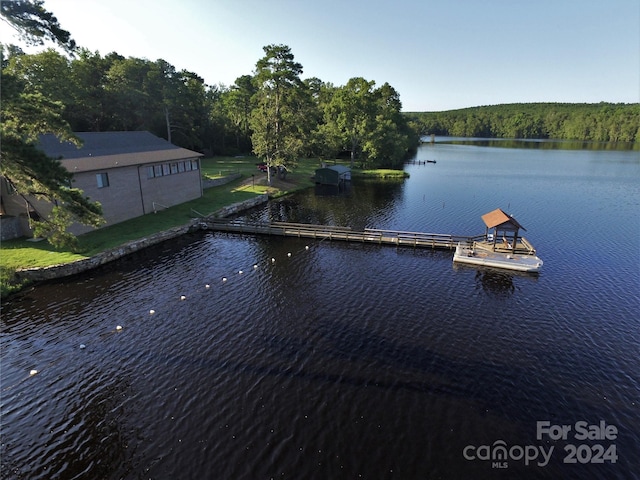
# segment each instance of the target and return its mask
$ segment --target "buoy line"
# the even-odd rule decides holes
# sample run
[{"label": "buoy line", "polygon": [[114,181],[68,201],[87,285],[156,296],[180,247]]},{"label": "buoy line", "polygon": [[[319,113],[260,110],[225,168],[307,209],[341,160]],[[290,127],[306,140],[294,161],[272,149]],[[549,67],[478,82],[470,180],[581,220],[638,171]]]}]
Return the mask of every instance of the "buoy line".
[{"label": "buoy line", "polygon": [[[295,258],[296,254],[304,251],[308,252],[310,249],[310,245],[305,245],[305,247],[295,252],[287,252],[286,257],[288,259]],[[39,375],[41,371],[35,368],[29,370],[29,375],[18,384],[29,378]],[[124,332],[125,328],[121,325],[117,324],[114,329],[108,332],[111,334]],[[264,266],[274,266],[277,262],[276,257],[272,257],[264,262]],[[181,302],[186,301],[193,294],[182,294],[177,298]],[[246,271],[258,271],[260,268],[260,264],[254,263],[251,269],[246,269]],[[204,291],[208,291],[212,290],[212,283],[205,283],[204,287]],[[157,310],[153,308],[148,310],[148,316],[156,316]],[[86,350],[87,346],[86,343],[79,343],[77,347],[81,350]],[[226,284],[230,278],[224,275],[221,279],[222,284]],[[245,269],[238,269],[236,274],[239,276],[243,276]],[[14,387],[10,386],[2,390],[4,391]],[[103,332],[100,336],[104,336]]]}]

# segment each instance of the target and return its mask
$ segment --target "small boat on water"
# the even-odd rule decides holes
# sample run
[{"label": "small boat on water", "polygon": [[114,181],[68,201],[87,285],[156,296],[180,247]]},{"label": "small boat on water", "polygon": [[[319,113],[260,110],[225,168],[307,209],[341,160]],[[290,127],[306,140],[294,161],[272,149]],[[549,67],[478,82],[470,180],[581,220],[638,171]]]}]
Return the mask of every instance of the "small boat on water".
[{"label": "small boat on water", "polygon": [[535,255],[529,254],[516,254],[508,252],[498,252],[483,248],[474,242],[474,244],[470,244],[459,242],[454,253],[453,262],[464,263],[478,266],[482,266],[513,270],[515,271],[535,273],[539,272],[543,265],[543,261]]},{"label": "small boat on water", "polygon": [[536,256],[536,252],[532,245],[523,237],[519,235],[519,230],[527,230],[513,217],[499,208],[482,216],[486,228],[485,233],[481,240],[477,238],[473,241],[461,242],[457,244],[453,259],[454,262],[505,269],[523,272],[538,273],[542,267],[543,261]]}]

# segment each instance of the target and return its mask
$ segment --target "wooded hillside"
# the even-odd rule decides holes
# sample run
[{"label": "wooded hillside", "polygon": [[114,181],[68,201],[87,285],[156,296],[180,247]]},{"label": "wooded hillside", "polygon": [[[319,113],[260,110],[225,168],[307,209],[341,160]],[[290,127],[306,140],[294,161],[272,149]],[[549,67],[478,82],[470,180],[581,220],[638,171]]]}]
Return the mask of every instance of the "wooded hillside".
[{"label": "wooded hillside", "polygon": [[560,139],[589,141],[640,142],[640,104],[617,104],[607,103],[585,104],[549,103],[519,103],[476,107],[440,112],[412,112],[406,114],[418,128],[422,135],[434,134],[455,136],[497,138],[547,139]]}]

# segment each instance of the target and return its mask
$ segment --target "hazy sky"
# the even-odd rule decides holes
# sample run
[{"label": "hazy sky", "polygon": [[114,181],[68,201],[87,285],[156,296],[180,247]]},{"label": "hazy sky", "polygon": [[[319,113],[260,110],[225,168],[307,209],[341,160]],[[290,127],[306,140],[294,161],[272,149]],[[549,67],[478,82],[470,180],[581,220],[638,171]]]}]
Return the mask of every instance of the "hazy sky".
[{"label": "hazy sky", "polygon": [[[206,83],[232,85],[237,77],[252,73],[267,44],[287,44],[304,70],[302,78],[315,77],[338,86],[355,76],[375,81],[378,87],[387,81],[399,92],[404,111],[432,111],[511,102],[640,102],[640,1],[632,0],[249,0],[45,0],[44,7],[53,12],[79,45],[104,55],[110,52],[153,60],[161,58],[178,68],[189,70],[203,77]],[[2,27],[2,41],[16,43]]]}]

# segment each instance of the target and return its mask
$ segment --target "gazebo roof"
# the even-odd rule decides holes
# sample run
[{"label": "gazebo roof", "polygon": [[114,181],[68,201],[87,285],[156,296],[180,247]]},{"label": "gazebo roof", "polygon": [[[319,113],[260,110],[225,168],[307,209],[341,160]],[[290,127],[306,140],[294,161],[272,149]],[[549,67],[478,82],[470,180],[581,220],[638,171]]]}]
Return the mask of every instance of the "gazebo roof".
[{"label": "gazebo roof", "polygon": [[526,230],[517,220],[503,211],[503,210],[499,208],[497,209],[485,214],[481,217],[487,227],[487,228],[504,227],[510,226],[512,230],[513,229],[521,229]]}]

